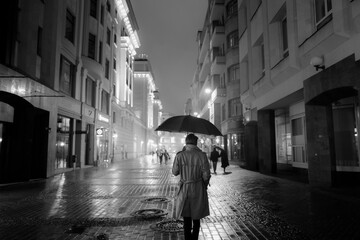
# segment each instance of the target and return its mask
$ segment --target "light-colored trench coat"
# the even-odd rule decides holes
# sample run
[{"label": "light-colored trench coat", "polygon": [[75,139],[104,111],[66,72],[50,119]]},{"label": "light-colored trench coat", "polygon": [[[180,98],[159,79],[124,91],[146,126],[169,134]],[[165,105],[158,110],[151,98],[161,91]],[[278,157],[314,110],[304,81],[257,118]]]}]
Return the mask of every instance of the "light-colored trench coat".
[{"label": "light-colored trench coat", "polygon": [[200,219],[209,215],[209,207],[207,189],[210,178],[210,166],[206,154],[203,152],[195,145],[187,144],[184,151],[179,152],[175,157],[172,172],[176,176],[180,174],[179,188],[177,193],[175,206],[176,206],[175,218],[177,219],[181,216],[186,217],[190,217],[193,219]]}]

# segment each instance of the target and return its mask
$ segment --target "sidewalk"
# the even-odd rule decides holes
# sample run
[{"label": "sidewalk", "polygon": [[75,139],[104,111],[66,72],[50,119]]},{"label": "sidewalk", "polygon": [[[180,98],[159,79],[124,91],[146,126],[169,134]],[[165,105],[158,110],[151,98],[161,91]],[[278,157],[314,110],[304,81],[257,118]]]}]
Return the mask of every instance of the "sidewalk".
[{"label": "sidewalk", "polygon": [[[161,165],[151,155],[143,158],[127,160],[104,167],[79,169],[44,180],[14,185],[0,186],[0,239],[126,239],[172,239],[170,240],[183,239],[182,231],[167,232],[154,228],[156,223],[164,223],[172,217],[174,210],[174,200],[178,179],[171,174],[172,161]],[[360,203],[359,194],[351,194],[352,189],[330,190],[312,189],[306,184],[292,181],[245,170],[232,162],[227,170],[228,174],[221,174],[220,168],[217,175],[212,175],[211,184],[209,188],[210,216],[202,220],[201,225],[200,239],[310,239],[318,240],[325,239],[360,239]],[[166,216],[155,218],[141,218],[134,216],[134,211],[145,211],[150,209],[153,211],[162,210]],[[148,199],[160,197],[168,201],[146,202]]]}]

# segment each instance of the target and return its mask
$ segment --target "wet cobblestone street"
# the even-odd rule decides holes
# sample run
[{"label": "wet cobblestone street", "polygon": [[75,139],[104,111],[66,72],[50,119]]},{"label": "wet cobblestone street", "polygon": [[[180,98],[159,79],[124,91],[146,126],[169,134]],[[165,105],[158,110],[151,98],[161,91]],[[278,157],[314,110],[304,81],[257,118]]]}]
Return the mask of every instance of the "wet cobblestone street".
[{"label": "wet cobblestone street", "polygon": [[[184,239],[182,231],[167,232],[154,228],[155,223],[172,219],[174,211],[174,197],[177,188],[178,178],[171,175],[172,162],[160,165],[155,158],[148,157],[123,161],[109,166],[80,169],[55,176],[49,179],[17,184],[0,186],[0,239],[147,239]],[[359,194],[349,195],[326,190],[312,190],[305,184],[277,178],[242,169],[237,164],[231,164],[227,174],[212,175],[209,191],[210,215],[201,221],[200,239],[259,239],[360,239],[360,231],[358,227],[360,218]],[[141,210],[157,211],[162,210],[161,216],[152,218],[135,216],[134,212]],[[152,201],[148,198],[163,198]]]}]

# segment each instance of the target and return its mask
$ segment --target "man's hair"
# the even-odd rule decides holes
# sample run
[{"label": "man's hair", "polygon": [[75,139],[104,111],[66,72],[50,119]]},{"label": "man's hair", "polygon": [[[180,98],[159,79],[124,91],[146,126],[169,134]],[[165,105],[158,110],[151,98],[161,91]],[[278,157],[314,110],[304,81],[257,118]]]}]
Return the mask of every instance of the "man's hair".
[{"label": "man's hair", "polygon": [[188,134],[185,140],[186,144],[188,144],[197,145],[198,137],[193,134]]}]

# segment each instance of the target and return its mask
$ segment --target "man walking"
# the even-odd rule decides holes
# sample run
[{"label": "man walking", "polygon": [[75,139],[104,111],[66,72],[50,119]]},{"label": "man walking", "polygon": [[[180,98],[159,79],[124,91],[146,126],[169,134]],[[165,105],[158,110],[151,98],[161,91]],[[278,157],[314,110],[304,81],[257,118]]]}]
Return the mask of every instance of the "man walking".
[{"label": "man walking", "polygon": [[185,140],[186,145],[184,150],[179,152],[175,157],[172,172],[175,176],[180,175],[179,189],[176,198],[176,207],[175,218],[179,218],[181,215],[184,219],[184,230],[185,240],[197,240],[198,238],[200,227],[200,219],[209,215],[209,207],[207,189],[211,175],[210,174],[210,169],[208,160],[206,154],[200,150],[197,146],[198,137],[193,134],[188,134]]}]

